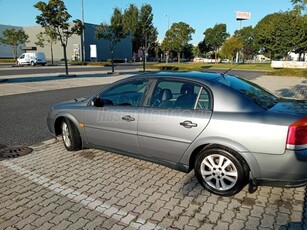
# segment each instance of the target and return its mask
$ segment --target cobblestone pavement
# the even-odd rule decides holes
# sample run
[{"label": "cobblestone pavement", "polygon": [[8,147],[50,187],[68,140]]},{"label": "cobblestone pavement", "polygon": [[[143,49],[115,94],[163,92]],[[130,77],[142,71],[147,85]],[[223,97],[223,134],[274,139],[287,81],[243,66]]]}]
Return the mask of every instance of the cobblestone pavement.
[{"label": "cobblestone pavement", "polygon": [[266,187],[261,187],[253,194],[249,194],[246,189],[233,197],[220,197],[209,193],[199,185],[193,173],[186,174],[155,164],[99,150],[84,150],[73,153],[65,150],[62,142],[53,139],[34,147],[32,154],[13,159],[0,160],[0,229],[128,229],[219,229],[223,230],[228,229],[302,229],[307,228],[303,213],[305,192],[305,188],[289,189]]}]

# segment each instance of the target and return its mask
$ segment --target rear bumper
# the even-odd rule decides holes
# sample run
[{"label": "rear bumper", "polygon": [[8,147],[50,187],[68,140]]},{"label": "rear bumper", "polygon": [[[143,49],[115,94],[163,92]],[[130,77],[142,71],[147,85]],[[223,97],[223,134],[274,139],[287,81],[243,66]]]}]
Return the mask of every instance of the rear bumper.
[{"label": "rear bumper", "polygon": [[307,185],[307,148],[302,150],[286,150],[284,154],[280,155],[266,154],[254,154],[255,157],[259,164],[260,170],[260,174],[253,179],[257,185],[265,185],[281,187],[299,187]]}]

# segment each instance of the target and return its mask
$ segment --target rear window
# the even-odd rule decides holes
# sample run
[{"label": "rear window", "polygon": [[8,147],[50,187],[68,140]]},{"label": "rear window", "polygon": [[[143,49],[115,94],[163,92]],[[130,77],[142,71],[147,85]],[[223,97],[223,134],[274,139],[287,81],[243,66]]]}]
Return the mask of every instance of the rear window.
[{"label": "rear window", "polygon": [[223,84],[246,96],[256,104],[265,109],[269,109],[271,108],[278,103],[278,97],[277,97],[263,88],[253,83],[237,77],[231,76],[224,76],[226,77],[219,78],[218,81]]}]

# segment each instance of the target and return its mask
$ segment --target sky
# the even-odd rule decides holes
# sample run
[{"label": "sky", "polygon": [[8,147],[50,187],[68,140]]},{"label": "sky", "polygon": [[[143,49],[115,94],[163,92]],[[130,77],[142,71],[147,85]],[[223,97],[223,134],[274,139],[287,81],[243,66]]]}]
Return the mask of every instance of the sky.
[{"label": "sky", "polygon": [[[250,26],[255,26],[264,17],[268,14],[292,9],[292,5],[290,0],[146,0],[83,0],[84,4],[84,16],[85,22],[94,24],[109,23],[114,8],[117,7],[123,11],[128,8],[130,4],[134,4],[140,9],[143,3],[152,5],[154,18],[153,23],[159,32],[158,39],[162,40],[167,30],[173,23],[183,21],[196,30],[194,35],[193,33],[191,43],[196,44],[203,40],[204,36],[203,34],[206,29],[214,27],[215,24],[223,23],[227,25],[227,32],[232,35],[236,29],[240,29],[240,22],[236,20],[236,11],[251,12],[251,19],[242,21],[241,27]],[[40,12],[32,6],[39,0],[0,0],[0,24],[19,26],[36,26],[35,18]],[[77,19],[81,19],[82,15],[82,0],[63,0],[66,6],[68,11],[72,16],[72,20]]]}]

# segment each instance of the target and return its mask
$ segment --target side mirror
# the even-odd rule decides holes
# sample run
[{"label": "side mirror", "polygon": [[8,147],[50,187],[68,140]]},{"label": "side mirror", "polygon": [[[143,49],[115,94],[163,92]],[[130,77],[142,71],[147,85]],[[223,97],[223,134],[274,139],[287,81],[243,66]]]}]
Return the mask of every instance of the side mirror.
[{"label": "side mirror", "polygon": [[97,97],[93,99],[91,103],[92,106],[99,107],[103,107],[109,105],[114,105],[112,101],[111,100],[98,98]]}]

